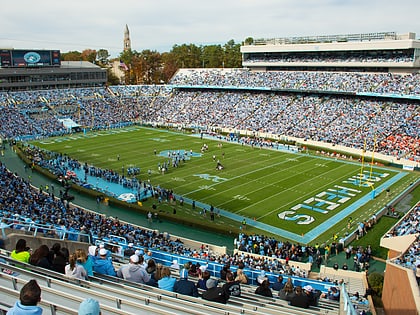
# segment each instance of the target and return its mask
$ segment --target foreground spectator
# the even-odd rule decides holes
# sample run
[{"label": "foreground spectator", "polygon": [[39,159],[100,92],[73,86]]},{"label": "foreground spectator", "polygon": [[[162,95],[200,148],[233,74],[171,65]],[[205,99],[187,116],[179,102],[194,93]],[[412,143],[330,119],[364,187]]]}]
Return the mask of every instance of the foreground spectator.
[{"label": "foreground spectator", "polygon": [[49,249],[47,245],[42,245],[37,249],[36,249],[29,259],[29,263],[32,265],[52,270],[52,266],[48,259],[49,253]]},{"label": "foreground spectator", "polygon": [[178,260],[174,259],[170,267],[174,269],[178,269],[179,271],[180,267],[178,263]]},{"label": "foreground spectator", "polygon": [[223,293],[223,288],[217,286],[217,281],[213,279],[208,279],[206,282],[206,286],[208,289],[202,294],[202,298],[209,301],[217,302],[226,304],[229,298],[230,297]]},{"label": "foreground spectator", "polygon": [[326,298],[330,300],[339,301],[340,297],[340,291],[336,288],[338,287],[333,286],[329,288],[327,294],[323,293],[321,296],[322,298]]},{"label": "foreground spectator", "polygon": [[283,280],[283,276],[281,275],[279,275],[277,279],[277,281],[272,284],[272,289],[275,291],[279,291],[283,289],[284,287]]},{"label": "foreground spectator", "polygon": [[230,264],[225,264],[220,272],[220,276],[221,280],[226,281],[226,277],[229,272],[231,272],[230,268]]},{"label": "foreground spectator", "polygon": [[237,270],[237,274],[235,280],[236,281],[237,281],[242,284],[248,284],[248,278],[244,272],[243,269],[239,269]]},{"label": "foreground spectator", "polygon": [[121,266],[121,267],[117,272],[117,277],[125,279],[125,280],[143,284],[145,284],[149,282],[151,278],[150,274],[147,273],[144,267],[140,264],[139,263],[140,261],[139,256],[134,254],[134,255],[130,256],[129,263],[125,265]]},{"label": "foreground spectator", "polygon": [[99,257],[95,260],[93,268],[94,272],[105,275],[113,276],[117,276],[111,260],[107,258],[107,251],[104,247],[99,250]]},{"label": "foreground spectator", "polygon": [[65,266],[65,274],[66,276],[71,278],[85,280],[87,276],[87,273],[83,266],[77,264],[77,257],[75,253],[70,255],[69,262],[70,263]]},{"label": "foreground spectator", "polygon": [[171,276],[171,272],[169,268],[169,267],[164,266],[166,267],[162,267],[161,278],[162,279],[158,280],[158,287],[161,289],[167,290],[173,292],[176,279],[172,277]]},{"label": "foreground spectator", "polygon": [[190,280],[188,280],[188,270],[186,269],[181,269],[180,272],[180,279],[174,283],[174,292],[191,296],[196,297],[198,297],[198,291],[196,286],[194,282]]},{"label": "foreground spectator", "polygon": [[43,312],[42,308],[36,305],[41,301],[41,289],[36,281],[32,279],[23,286],[20,293],[19,301],[16,301],[14,306],[7,312],[7,315],[19,315],[24,314],[39,315]]},{"label": "foreground spectator", "polygon": [[308,298],[309,304],[311,306],[318,306],[318,303],[321,292],[317,290],[314,290],[311,285],[307,285],[303,287],[304,292]]},{"label": "foreground spectator", "polygon": [[206,290],[208,289],[206,285],[207,284],[207,280],[210,279],[210,272],[206,270],[204,272],[199,274],[199,279],[197,283],[197,288],[204,289],[202,290]]},{"label": "foreground spectator", "polygon": [[261,283],[269,278],[267,276],[265,270],[262,270],[259,275],[258,275],[256,279],[258,284],[263,284]]},{"label": "foreground spectator", "polygon": [[91,298],[87,298],[89,299],[86,299],[80,303],[78,311],[78,315],[99,315],[101,314],[99,302],[98,301]]},{"label": "foreground spectator", "polygon": [[68,264],[69,260],[69,252],[67,248],[65,247],[61,247],[54,259],[52,265],[52,270],[53,270],[60,273],[65,274],[65,266]]},{"label": "foreground spectator", "polygon": [[266,279],[260,284],[259,285],[255,291],[255,295],[256,294],[269,297],[273,297],[270,287],[270,284],[268,279]]},{"label": "foreground spectator", "polygon": [[27,244],[25,239],[19,239],[16,244],[15,248],[12,252],[10,256],[15,260],[20,261],[25,263],[29,263],[30,255],[29,251],[28,250]]},{"label": "foreground spectator", "polygon": [[233,273],[229,272],[226,275],[226,280],[227,282],[222,286],[223,292],[223,293],[226,297],[227,300],[228,298],[229,300],[230,296],[234,296],[239,297],[241,294],[241,289],[240,284],[239,282],[234,280],[234,276]]},{"label": "foreground spectator", "polygon": [[53,262],[56,256],[59,255],[59,252],[61,248],[61,244],[59,243],[54,243],[50,250],[48,258],[51,264],[53,264]]},{"label": "foreground spectator", "polygon": [[419,286],[420,284],[420,265],[419,263],[416,267],[415,272],[417,283]]},{"label": "foreground spectator", "polygon": [[[157,269],[157,265],[154,259],[150,258],[147,260],[145,259],[146,263],[147,261],[147,266],[145,269],[147,273],[150,277],[149,281],[146,282],[146,284],[157,287],[157,281],[156,277]],[[159,276],[158,277],[160,280]],[[145,254],[146,256],[146,253]]]},{"label": "foreground spectator", "polygon": [[86,270],[87,276],[93,276],[93,265],[94,263],[92,258],[89,254],[89,256],[86,255],[86,251],[83,249],[77,249],[75,253],[76,255],[77,260],[77,264],[81,266]]},{"label": "foreground spectator", "polygon": [[303,308],[309,308],[309,300],[307,296],[303,291],[301,286],[297,286],[295,289],[295,295],[291,298],[290,303],[290,305]]},{"label": "foreground spectator", "polygon": [[285,285],[283,289],[279,291],[279,298],[290,302],[292,298],[295,296],[294,287],[291,281],[291,278],[289,278]]}]

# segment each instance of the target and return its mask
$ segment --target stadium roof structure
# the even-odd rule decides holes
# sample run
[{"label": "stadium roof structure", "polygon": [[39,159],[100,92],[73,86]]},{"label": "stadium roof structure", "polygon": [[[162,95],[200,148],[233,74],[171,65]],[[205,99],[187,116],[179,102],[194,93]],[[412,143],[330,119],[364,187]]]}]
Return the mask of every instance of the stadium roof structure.
[{"label": "stadium roof structure", "polygon": [[107,79],[107,74],[106,70],[90,62],[84,61],[61,61],[60,66],[28,67],[17,67],[0,68],[0,91],[26,90],[67,88],[90,87],[96,87],[105,86]]},{"label": "stadium roof structure", "polygon": [[[365,33],[355,34],[333,35],[310,36],[294,37],[289,37],[270,39],[254,39],[254,45],[281,44],[296,44],[319,43],[344,42],[362,41],[383,40],[395,40],[399,39],[402,35],[397,35],[396,32],[381,32],[377,33]],[[409,36],[414,38],[415,34],[409,32]]]},{"label": "stadium roof structure", "polygon": [[82,68],[93,68],[97,69],[100,68],[99,66],[87,61],[61,61],[61,68],[67,68],[71,69]]},{"label": "stadium roof structure", "polygon": [[399,35],[394,32],[384,32],[380,33],[353,34],[339,35],[313,36],[283,38],[257,39],[251,44],[241,46],[241,51],[243,58],[242,66],[255,70],[265,71],[270,70],[337,71],[378,72],[413,73],[420,72],[420,40],[415,40],[416,34],[411,32]]},{"label": "stadium roof structure", "polygon": [[412,234],[400,236],[391,237],[387,238],[382,238],[380,241],[380,246],[394,251],[399,253],[403,253],[406,252],[417,238],[418,237],[418,233],[416,234]]}]

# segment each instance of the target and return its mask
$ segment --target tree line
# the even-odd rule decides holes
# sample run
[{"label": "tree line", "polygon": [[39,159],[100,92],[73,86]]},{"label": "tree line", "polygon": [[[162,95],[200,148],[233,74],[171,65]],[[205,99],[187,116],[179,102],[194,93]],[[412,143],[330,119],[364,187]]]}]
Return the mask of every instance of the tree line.
[{"label": "tree line", "polygon": [[241,68],[242,60],[240,49],[241,44],[237,43],[232,39],[223,45],[200,45],[190,44],[174,45],[170,51],[161,53],[157,51],[147,49],[140,52],[133,50],[128,50],[121,52],[118,58],[111,60],[108,50],[104,49],[95,50],[87,49],[81,52],[75,51],[60,54],[63,61],[88,61],[107,69],[108,73],[108,85],[120,84],[119,79],[112,73],[110,65],[115,60],[120,61],[123,67],[125,84],[160,84],[167,83],[179,68]]}]

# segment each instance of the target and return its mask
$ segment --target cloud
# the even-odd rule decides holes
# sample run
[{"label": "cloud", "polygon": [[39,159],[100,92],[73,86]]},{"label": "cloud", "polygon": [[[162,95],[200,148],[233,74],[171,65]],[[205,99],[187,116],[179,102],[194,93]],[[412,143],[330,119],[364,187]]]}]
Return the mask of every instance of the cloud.
[{"label": "cloud", "polygon": [[[176,44],[192,43],[196,44],[215,43],[223,44],[232,39],[240,43],[247,37],[262,38],[323,35],[393,31],[399,33],[420,32],[417,15],[420,3],[413,0],[401,0],[397,2],[386,0],[372,0],[368,1],[356,0],[257,0],[215,0],[211,1],[181,0],[177,1],[169,0],[122,0],[112,3],[96,0],[76,0],[69,2],[44,0],[35,5],[30,0],[22,0],[14,4],[3,5],[0,14],[0,47],[59,49],[64,52],[72,50],[95,49],[108,49],[114,56],[122,52],[124,27],[128,24],[132,41],[132,48],[138,51],[145,49],[168,51]],[[404,9],[403,14],[395,12],[400,8]]]}]

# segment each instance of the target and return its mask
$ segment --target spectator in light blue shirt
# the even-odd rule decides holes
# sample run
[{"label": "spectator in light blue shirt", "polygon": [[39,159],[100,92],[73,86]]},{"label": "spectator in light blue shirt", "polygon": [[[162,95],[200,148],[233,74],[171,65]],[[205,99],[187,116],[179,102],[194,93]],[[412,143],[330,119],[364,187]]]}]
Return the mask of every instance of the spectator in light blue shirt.
[{"label": "spectator in light blue shirt", "polygon": [[163,267],[162,272],[162,277],[159,281],[158,279],[158,287],[161,289],[167,290],[173,292],[174,288],[174,283],[175,285],[176,279],[172,277],[171,276],[171,272],[169,268],[167,267]]}]

